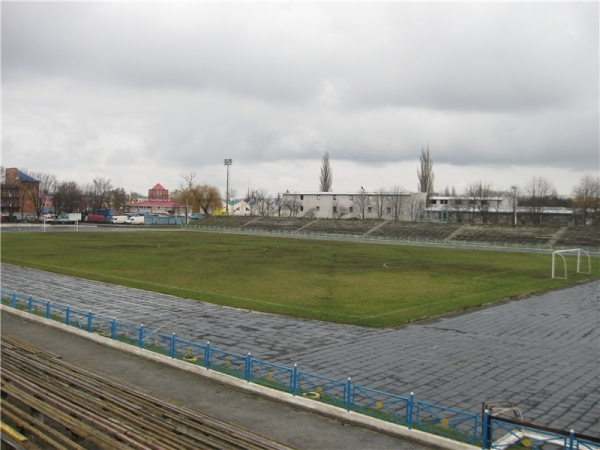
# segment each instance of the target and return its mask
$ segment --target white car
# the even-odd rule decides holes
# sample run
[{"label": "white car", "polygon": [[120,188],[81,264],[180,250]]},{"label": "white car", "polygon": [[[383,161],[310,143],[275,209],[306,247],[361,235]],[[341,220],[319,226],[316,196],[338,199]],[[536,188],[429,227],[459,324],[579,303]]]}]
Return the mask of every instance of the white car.
[{"label": "white car", "polygon": [[145,221],[145,216],[133,216],[129,218],[126,223],[136,225],[134,224],[144,225]]},{"label": "white car", "polygon": [[111,223],[116,224],[125,224],[129,221],[128,220],[127,216],[122,215],[120,216],[112,216],[111,221]]}]

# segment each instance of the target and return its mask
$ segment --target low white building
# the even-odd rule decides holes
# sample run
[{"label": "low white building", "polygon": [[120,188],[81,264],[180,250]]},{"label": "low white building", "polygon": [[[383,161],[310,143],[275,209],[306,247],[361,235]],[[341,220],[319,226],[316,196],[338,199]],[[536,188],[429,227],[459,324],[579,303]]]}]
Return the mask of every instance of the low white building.
[{"label": "low white building", "polygon": [[403,220],[416,220],[419,210],[425,207],[426,193],[410,193],[374,192],[362,191],[358,192],[304,192],[284,193],[282,197],[281,210],[281,216],[288,217],[304,217],[346,219],[357,218],[364,219]]}]

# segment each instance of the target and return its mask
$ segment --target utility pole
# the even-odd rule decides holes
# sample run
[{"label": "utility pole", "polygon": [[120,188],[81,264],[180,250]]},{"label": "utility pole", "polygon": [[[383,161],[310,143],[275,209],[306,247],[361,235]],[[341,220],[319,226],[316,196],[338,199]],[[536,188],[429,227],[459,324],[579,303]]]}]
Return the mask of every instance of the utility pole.
[{"label": "utility pole", "polygon": [[224,164],[227,168],[227,178],[226,199],[226,215],[229,215],[229,177],[230,167],[232,164],[232,159],[224,159]]},{"label": "utility pole", "polygon": [[514,222],[514,226],[517,226],[517,198],[516,196],[517,186],[511,186],[511,188],[513,191],[513,206]]}]

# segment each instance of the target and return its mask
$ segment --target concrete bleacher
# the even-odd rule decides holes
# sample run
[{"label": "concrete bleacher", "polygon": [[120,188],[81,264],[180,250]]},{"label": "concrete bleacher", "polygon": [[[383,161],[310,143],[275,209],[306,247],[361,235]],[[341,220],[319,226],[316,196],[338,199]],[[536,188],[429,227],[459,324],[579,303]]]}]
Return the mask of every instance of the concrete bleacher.
[{"label": "concrete bleacher", "polygon": [[234,228],[242,228],[246,225],[252,222],[257,220],[257,216],[210,216],[193,223],[194,225],[211,227]]},{"label": "concrete bleacher", "polygon": [[449,238],[456,230],[462,226],[461,224],[445,224],[416,222],[387,222],[383,225],[369,234],[372,236],[389,237],[404,240],[444,240]]},{"label": "concrete bleacher", "polygon": [[260,229],[270,231],[297,231],[315,219],[301,218],[294,218],[272,217],[264,216],[266,217],[260,217],[245,226],[245,228],[256,229]]},{"label": "concrete bleacher", "polygon": [[483,224],[408,222],[399,222],[375,220],[291,218],[277,217],[245,216],[211,216],[194,223],[199,227],[210,227],[271,232],[296,232],[306,234],[321,234],[359,236],[387,239],[394,239],[410,241],[432,241],[465,242],[471,244],[543,246],[600,249],[600,228],[596,227],[509,226],[503,225]]},{"label": "concrete bleacher", "polygon": [[384,221],[376,220],[364,220],[342,219],[317,219],[310,223],[302,229],[303,232],[310,233],[346,234],[349,235],[363,235],[367,233],[372,229],[381,225]]},{"label": "concrete bleacher", "polygon": [[557,227],[531,226],[517,227],[486,225],[468,224],[461,227],[454,232],[450,237],[451,240],[462,241],[469,241],[493,243],[503,243],[525,245],[549,245],[555,234],[561,229]]},{"label": "concrete bleacher", "polygon": [[596,227],[565,227],[563,231],[557,239],[555,240],[554,245],[558,246],[571,247],[575,248],[580,247],[587,247],[600,248],[600,228]]}]

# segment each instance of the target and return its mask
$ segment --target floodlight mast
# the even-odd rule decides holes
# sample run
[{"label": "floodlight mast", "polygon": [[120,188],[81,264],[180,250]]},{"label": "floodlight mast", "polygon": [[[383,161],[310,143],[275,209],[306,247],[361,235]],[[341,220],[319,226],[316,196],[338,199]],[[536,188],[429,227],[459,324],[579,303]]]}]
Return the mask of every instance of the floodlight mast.
[{"label": "floodlight mast", "polygon": [[230,167],[232,164],[232,159],[224,159],[224,164],[227,168],[227,177],[226,198],[226,214],[228,217],[229,213],[229,177]]}]

